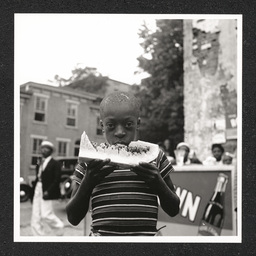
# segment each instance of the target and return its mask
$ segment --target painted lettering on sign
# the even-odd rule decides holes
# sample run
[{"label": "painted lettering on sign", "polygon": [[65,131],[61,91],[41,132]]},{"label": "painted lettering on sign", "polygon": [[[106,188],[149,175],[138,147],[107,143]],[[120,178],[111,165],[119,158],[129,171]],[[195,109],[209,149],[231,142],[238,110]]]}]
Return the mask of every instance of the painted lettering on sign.
[{"label": "painted lettering on sign", "polygon": [[185,218],[188,217],[189,221],[194,222],[199,206],[201,199],[201,197],[197,195],[196,195],[194,199],[193,200],[193,196],[192,192],[185,190],[187,189],[182,189],[182,191],[180,187],[177,187],[176,190],[176,194],[179,196],[180,200],[180,215]]}]

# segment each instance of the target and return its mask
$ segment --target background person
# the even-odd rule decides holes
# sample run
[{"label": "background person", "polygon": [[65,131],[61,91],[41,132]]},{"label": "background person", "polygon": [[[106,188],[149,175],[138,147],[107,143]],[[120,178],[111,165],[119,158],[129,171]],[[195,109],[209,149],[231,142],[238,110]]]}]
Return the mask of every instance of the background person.
[{"label": "background person", "polygon": [[[176,147],[176,152],[175,150],[177,157],[178,155],[179,153],[177,152],[181,151],[184,152],[183,163],[184,165],[195,164],[202,164],[200,160],[197,157],[195,151],[191,152],[189,144],[185,142],[180,142]],[[175,164],[177,164],[177,158],[175,160]]]},{"label": "background person", "polygon": [[222,160],[222,163],[226,165],[231,165],[234,157],[234,155],[228,152],[224,152]]},{"label": "background person", "polygon": [[[60,198],[60,185],[61,167],[59,163],[51,157],[54,150],[54,146],[51,142],[47,141],[42,141],[41,148],[42,160],[40,164],[36,166],[36,178],[34,182],[34,192],[32,208],[31,226],[33,235],[37,236],[52,235],[52,233],[55,235],[63,235],[64,229],[64,224],[55,214],[53,208],[53,200]],[[44,224],[47,224],[52,230],[46,229]]]},{"label": "background person", "polygon": [[211,150],[212,152],[212,156],[208,156],[203,162],[204,165],[219,165],[223,164],[222,159],[222,157],[224,153],[224,149],[222,145],[220,144],[214,143],[216,144],[212,144]]},{"label": "background person", "polygon": [[166,155],[167,156],[171,156],[171,144],[170,139],[165,139],[163,143],[164,151]]},{"label": "background person", "polygon": [[224,153],[224,149],[222,145],[220,144],[213,144],[212,147],[212,154],[214,158],[215,158],[217,163],[221,163],[223,154]]},{"label": "background person", "polygon": [[174,157],[170,155],[170,141],[169,139],[165,139],[163,143],[161,142],[158,143],[160,149],[164,152],[167,157],[167,158],[172,164],[175,163],[175,159]]}]

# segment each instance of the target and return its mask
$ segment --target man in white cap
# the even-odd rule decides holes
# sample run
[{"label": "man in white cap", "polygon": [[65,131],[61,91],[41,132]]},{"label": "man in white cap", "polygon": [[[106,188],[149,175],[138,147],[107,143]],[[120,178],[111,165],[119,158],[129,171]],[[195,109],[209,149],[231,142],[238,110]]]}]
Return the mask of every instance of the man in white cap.
[{"label": "man in white cap", "polygon": [[[31,226],[33,235],[37,236],[54,235],[63,235],[64,229],[64,224],[55,214],[53,208],[53,202],[52,200],[60,198],[60,186],[61,168],[60,163],[52,158],[52,154],[54,150],[54,146],[51,142],[47,141],[43,141],[41,145],[41,149],[42,159],[41,163],[36,166],[36,178],[34,182],[34,194],[33,198],[32,211]],[[46,228],[45,223],[52,229]]]},{"label": "man in white cap", "polygon": [[200,160],[196,157],[196,155],[194,151],[192,152],[191,157],[189,157],[190,155],[190,147],[188,143],[184,142],[180,142],[176,147],[176,152],[179,151],[183,151],[184,153],[183,159],[183,163],[184,165],[193,164],[202,164]]}]

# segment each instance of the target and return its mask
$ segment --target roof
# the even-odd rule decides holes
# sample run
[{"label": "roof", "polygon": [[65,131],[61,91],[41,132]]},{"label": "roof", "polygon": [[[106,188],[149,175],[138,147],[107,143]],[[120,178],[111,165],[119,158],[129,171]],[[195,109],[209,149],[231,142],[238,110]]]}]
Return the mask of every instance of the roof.
[{"label": "roof", "polygon": [[108,78],[109,81],[113,81],[113,82],[126,85],[130,86],[132,85],[125,82],[123,82],[110,78]]},{"label": "roof", "polygon": [[20,87],[20,91],[22,92],[26,92],[31,91],[30,89],[31,87],[34,88],[46,90],[54,92],[57,92],[74,96],[91,100],[101,100],[102,98],[100,95],[86,92],[81,90],[75,90],[71,88],[65,87],[57,87],[45,84],[38,83],[32,82],[28,82],[26,83],[21,85]]},{"label": "roof", "polygon": [[30,96],[32,95],[32,92],[28,91],[21,91],[20,93],[20,97],[23,98],[27,99],[31,97]]}]

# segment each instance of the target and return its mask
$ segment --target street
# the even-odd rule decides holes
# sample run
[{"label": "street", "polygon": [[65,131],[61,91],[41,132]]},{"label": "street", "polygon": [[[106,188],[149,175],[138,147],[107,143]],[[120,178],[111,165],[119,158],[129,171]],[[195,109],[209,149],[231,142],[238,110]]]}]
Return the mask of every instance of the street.
[{"label": "street", "polygon": [[[84,221],[80,221],[82,222],[77,226],[72,226],[68,221],[66,216],[65,207],[67,200],[54,200],[54,210],[56,215],[63,221],[65,226],[64,228],[64,232],[63,236],[83,236],[84,234]],[[32,205],[30,201],[20,203],[20,236],[32,236],[32,234],[30,224],[32,208]]]}]

